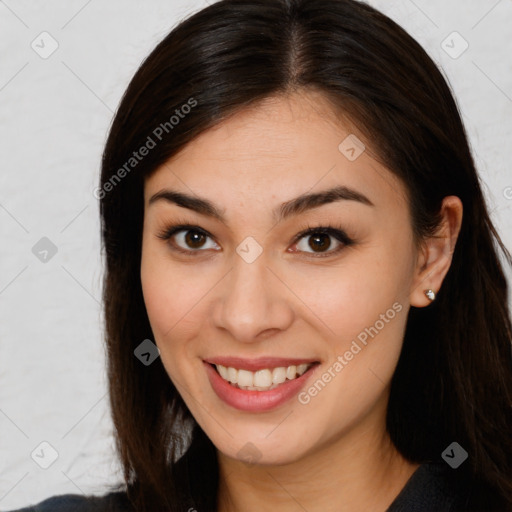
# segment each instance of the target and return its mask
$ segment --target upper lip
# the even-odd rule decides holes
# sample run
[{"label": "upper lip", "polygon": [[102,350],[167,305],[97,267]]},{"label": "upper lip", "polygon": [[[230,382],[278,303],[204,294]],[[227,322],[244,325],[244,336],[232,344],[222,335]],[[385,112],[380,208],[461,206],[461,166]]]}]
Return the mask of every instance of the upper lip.
[{"label": "upper lip", "polygon": [[282,358],[266,356],[253,359],[246,359],[238,357],[226,356],[224,357],[220,356],[206,359],[204,361],[211,364],[219,365],[252,371],[255,371],[263,369],[281,367],[286,367],[294,365],[316,363],[319,361],[309,358]]}]

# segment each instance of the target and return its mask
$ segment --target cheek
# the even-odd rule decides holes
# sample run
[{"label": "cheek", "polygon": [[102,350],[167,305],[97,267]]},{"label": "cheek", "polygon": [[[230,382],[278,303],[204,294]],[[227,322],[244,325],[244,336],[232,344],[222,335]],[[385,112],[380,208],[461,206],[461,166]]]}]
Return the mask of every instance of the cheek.
[{"label": "cheek", "polygon": [[149,243],[143,243],[141,266],[141,282],[145,306],[153,333],[155,337],[155,341],[161,352],[166,349],[164,340],[173,335],[180,318],[183,314],[180,310],[184,303],[184,293],[180,292],[181,280],[179,276],[171,272],[160,251]]},{"label": "cheek", "polygon": [[393,251],[382,247],[377,250],[367,250],[354,253],[337,266],[332,268],[320,267],[299,271],[290,276],[290,280],[293,284],[293,291],[306,307],[303,311],[308,311],[316,316],[316,323],[320,322],[328,337],[340,337],[345,340],[349,336],[354,336],[362,329],[376,322],[381,314],[385,314],[398,301],[405,310],[407,298],[407,285],[410,279],[405,260],[400,262]]},{"label": "cheek", "polygon": [[[391,378],[400,354],[409,305],[407,292],[412,273],[411,268],[412,254],[409,250],[407,240],[393,239],[387,234],[354,251],[334,268],[319,268],[294,275],[294,290],[310,310],[308,314],[315,329],[326,342],[325,346],[329,366],[340,356],[344,359],[333,372],[336,376],[330,397],[324,395],[327,411],[332,404],[327,401],[358,395],[368,406],[382,390],[383,383]],[[345,407],[351,407],[348,402]]]},{"label": "cheek", "polygon": [[155,337],[160,338],[171,330],[180,318],[180,308],[183,308],[189,287],[183,286],[183,278],[173,270],[165,256],[165,252],[158,245],[159,243],[144,237],[142,247],[140,276],[145,305]]},{"label": "cheek", "polygon": [[206,297],[208,290],[214,286],[214,280],[208,278],[192,266],[180,265],[174,265],[160,248],[151,247],[143,247],[141,266],[141,283],[147,313],[156,343],[160,350],[165,363],[166,354],[184,354],[188,350],[192,350],[194,345],[186,342],[197,335],[208,315],[204,310],[207,304]]},{"label": "cheek", "polygon": [[149,265],[149,258],[145,261],[143,257],[141,268],[141,281],[145,305],[155,342],[160,352],[161,361],[168,375],[177,387],[182,380],[182,374],[187,371],[185,367],[187,360],[185,353],[187,346],[180,332],[183,321],[179,321],[186,313],[183,293],[179,292],[179,279],[165,271],[165,266],[160,265],[153,259]]}]

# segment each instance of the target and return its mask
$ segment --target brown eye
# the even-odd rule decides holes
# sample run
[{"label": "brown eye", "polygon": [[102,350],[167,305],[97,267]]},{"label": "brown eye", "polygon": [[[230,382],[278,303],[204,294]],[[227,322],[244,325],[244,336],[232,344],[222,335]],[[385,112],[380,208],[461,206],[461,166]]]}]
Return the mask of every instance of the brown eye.
[{"label": "brown eye", "polygon": [[329,249],[331,243],[329,235],[322,233],[316,235],[311,235],[309,238],[309,247],[316,251],[317,250],[323,251]]},{"label": "brown eye", "polygon": [[[202,250],[212,248],[207,246],[207,240],[211,238],[209,234],[196,226],[185,224],[180,224],[182,225],[171,226],[165,229],[156,236],[170,243],[172,249],[189,254],[198,253],[202,252]],[[214,244],[213,248],[218,248],[218,245]]]},{"label": "brown eye", "polygon": [[[295,238],[295,244],[298,248],[298,251],[291,251],[310,254],[314,257],[330,256],[336,254],[346,247],[351,245],[355,242],[345,234],[343,230],[328,226],[326,227],[321,226],[308,229],[298,234]],[[181,225],[170,226],[162,231],[157,236],[162,239],[169,242],[171,249],[190,255],[197,255],[203,252],[207,249],[212,249],[219,250],[219,246],[215,243],[209,233],[196,226],[188,224],[179,224]],[[330,251],[333,244],[332,239],[336,240],[338,247]],[[208,247],[208,239],[212,240],[213,246]],[[302,243],[302,238],[306,243]]]},{"label": "brown eye", "polygon": [[184,237],[184,241],[187,246],[191,248],[196,248],[194,249],[201,248],[204,244],[206,236],[203,234],[193,230],[188,230],[186,235]]},{"label": "brown eye", "polygon": [[311,252],[321,253],[326,252],[330,249],[333,244],[332,240],[332,235],[327,233],[319,232],[318,233],[307,235],[302,237],[303,239],[297,244],[298,250],[305,252]]},{"label": "brown eye", "polygon": [[191,249],[191,252],[207,249],[216,248],[216,244],[212,244],[214,245],[209,247],[207,245],[207,241],[210,237],[205,233],[196,229],[182,229],[180,230],[176,230],[173,236],[175,240],[175,245],[177,245],[179,249],[186,251]]},{"label": "brown eye", "polygon": [[[353,244],[353,240],[348,237],[342,230],[331,227],[314,227],[302,232],[296,237],[296,244],[298,251],[311,254],[315,257],[329,256],[337,253],[344,248]],[[338,247],[332,250],[328,250],[333,246],[332,238],[336,240]]]}]

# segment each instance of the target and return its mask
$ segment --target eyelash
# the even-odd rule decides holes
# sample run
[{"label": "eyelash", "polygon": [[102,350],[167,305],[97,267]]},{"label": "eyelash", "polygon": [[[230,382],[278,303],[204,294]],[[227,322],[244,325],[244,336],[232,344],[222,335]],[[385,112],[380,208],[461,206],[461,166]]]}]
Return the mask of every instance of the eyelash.
[{"label": "eyelash", "polygon": [[[325,253],[305,253],[314,258],[322,258],[331,256],[337,254],[346,247],[350,246],[355,242],[346,233],[341,226],[336,226],[332,225],[326,226],[311,226],[308,224],[306,229],[299,232],[294,238],[293,245],[297,243],[303,238],[313,234],[325,234],[333,237],[342,244],[339,248]],[[165,241],[169,241],[174,235],[182,231],[193,231],[213,239],[209,233],[198,226],[187,223],[180,223],[167,226],[155,236]],[[186,250],[171,243],[172,250],[179,252],[183,254],[196,256],[205,250]],[[306,251],[297,251],[301,253]]]}]

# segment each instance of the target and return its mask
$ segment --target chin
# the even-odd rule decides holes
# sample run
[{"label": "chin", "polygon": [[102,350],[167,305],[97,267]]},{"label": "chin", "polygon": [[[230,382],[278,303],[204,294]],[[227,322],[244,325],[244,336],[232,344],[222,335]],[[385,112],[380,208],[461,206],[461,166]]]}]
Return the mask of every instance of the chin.
[{"label": "chin", "polygon": [[261,424],[251,429],[234,431],[230,431],[233,437],[223,433],[220,440],[214,434],[213,438],[205,429],[208,436],[219,451],[227,457],[252,465],[284,465],[296,462],[303,458],[314,447],[304,444],[304,440],[312,437],[300,432],[293,433],[283,429],[279,436],[268,435],[276,425],[263,428]]}]

